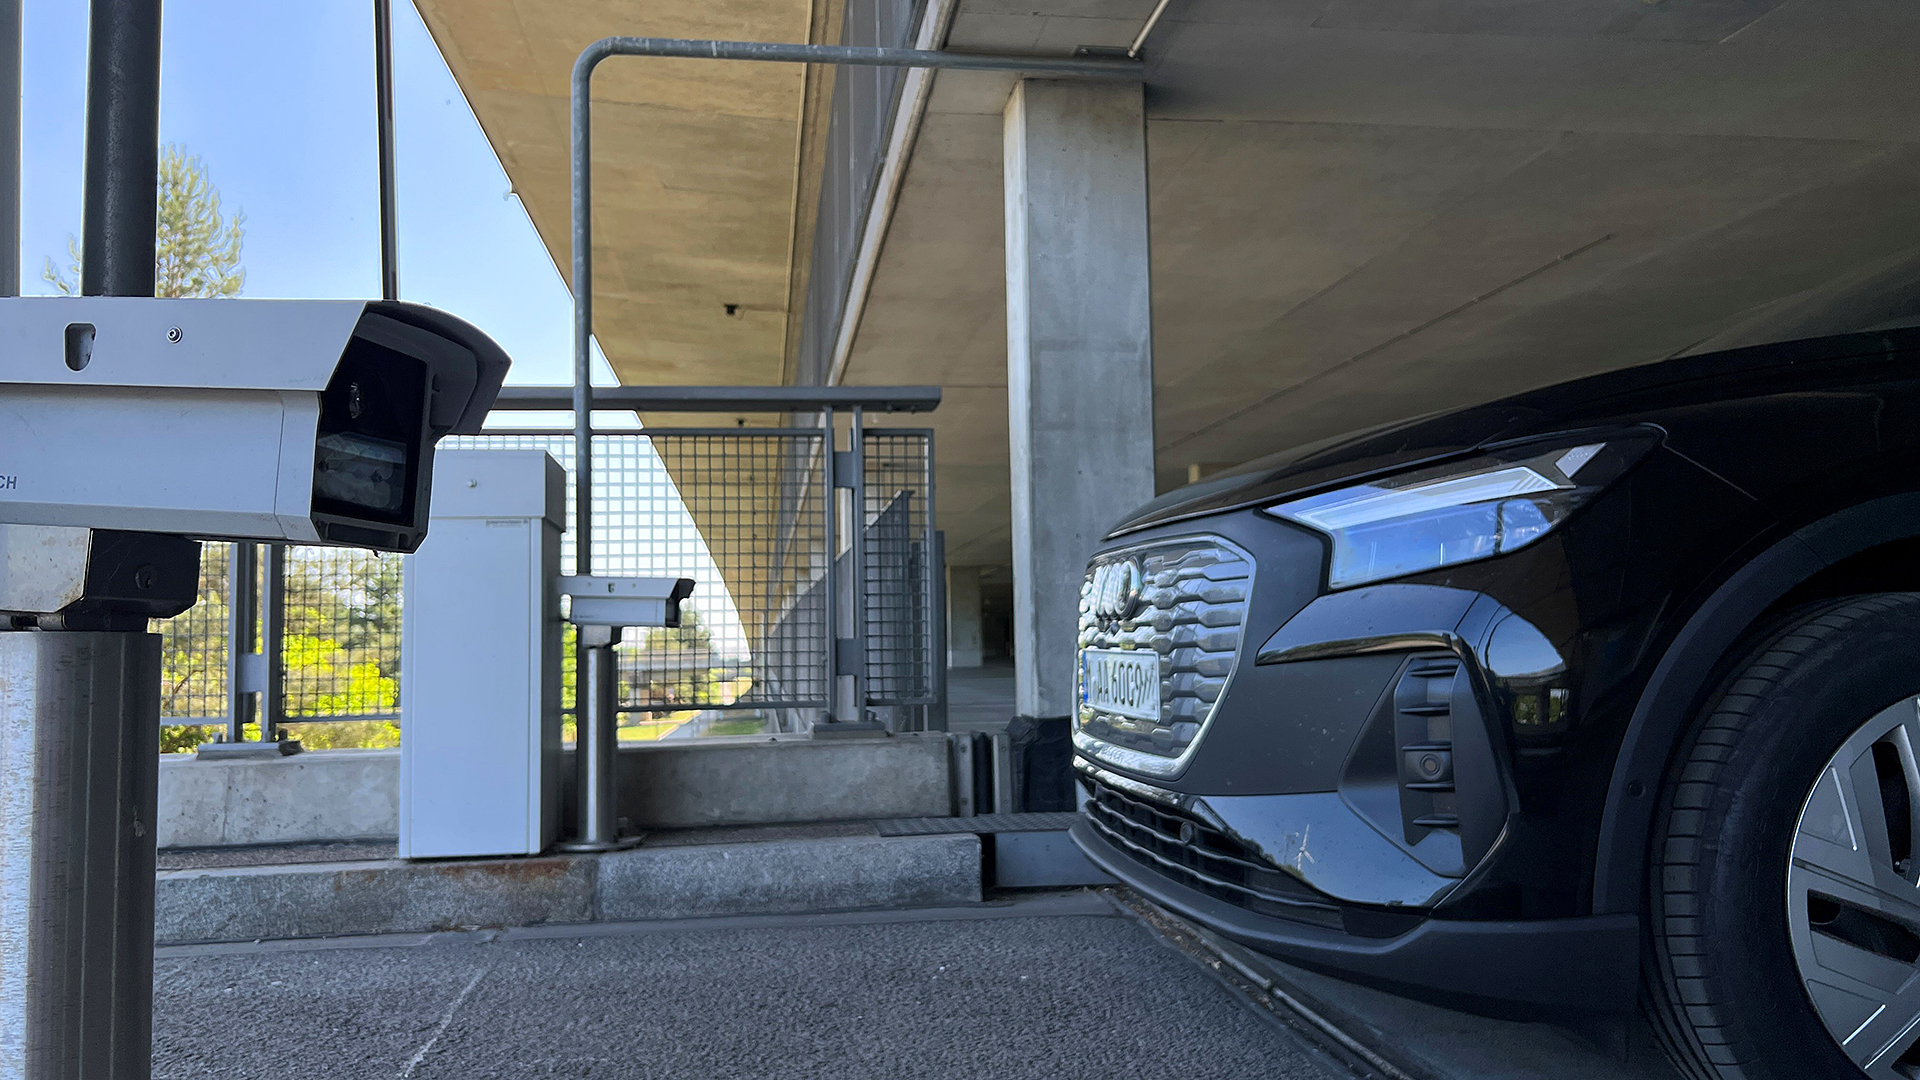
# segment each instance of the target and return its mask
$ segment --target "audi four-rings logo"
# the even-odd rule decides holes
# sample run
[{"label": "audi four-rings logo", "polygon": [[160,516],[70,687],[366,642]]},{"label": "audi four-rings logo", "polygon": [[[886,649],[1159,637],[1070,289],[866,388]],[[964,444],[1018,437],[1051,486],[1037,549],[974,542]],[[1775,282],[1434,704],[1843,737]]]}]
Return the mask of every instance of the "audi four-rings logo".
[{"label": "audi four-rings logo", "polygon": [[1095,569],[1089,589],[1089,598],[1092,614],[1101,619],[1122,620],[1132,615],[1138,607],[1144,586],[1144,574],[1137,560],[1129,558],[1124,560],[1102,564]]}]

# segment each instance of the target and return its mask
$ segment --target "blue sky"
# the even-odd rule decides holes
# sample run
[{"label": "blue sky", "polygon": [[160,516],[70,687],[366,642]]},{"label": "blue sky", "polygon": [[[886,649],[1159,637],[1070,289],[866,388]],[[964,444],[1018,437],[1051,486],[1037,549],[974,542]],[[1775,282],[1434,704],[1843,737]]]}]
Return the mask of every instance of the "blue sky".
[{"label": "blue sky", "polygon": [[[247,297],[371,297],[379,294],[371,0],[168,0],[164,10],[160,135],[202,158],[228,212],[245,210]],[[394,5],[398,208],[402,297],[455,311],[494,335],[514,359],[513,383],[571,383],[571,297],[411,3],[399,0]],[[64,267],[68,237],[80,233],[87,7],[75,0],[26,0],[23,69],[22,286],[27,293],[52,292],[40,275],[49,255]],[[602,358],[595,382],[614,381]]]},{"label": "blue sky", "polygon": [[[380,295],[371,0],[168,0],[164,6],[160,138],[201,157],[228,213],[245,212],[245,297],[359,298]],[[513,359],[509,383],[572,383],[570,294],[410,0],[394,0],[396,149],[401,297],[453,311],[494,336]],[[25,0],[23,61],[22,289],[32,295],[55,291],[40,276],[49,256],[64,270],[69,236],[80,233],[87,5],[76,0]],[[744,640],[726,587],[702,545],[691,567],[636,565],[622,572],[688,572],[700,582],[694,600],[725,648],[738,652]],[[495,414],[497,423],[570,426],[571,413]],[[672,551],[698,537],[684,510],[673,523]],[[599,427],[638,427],[632,412],[595,414]],[[596,357],[596,384],[616,381],[603,357]]]}]

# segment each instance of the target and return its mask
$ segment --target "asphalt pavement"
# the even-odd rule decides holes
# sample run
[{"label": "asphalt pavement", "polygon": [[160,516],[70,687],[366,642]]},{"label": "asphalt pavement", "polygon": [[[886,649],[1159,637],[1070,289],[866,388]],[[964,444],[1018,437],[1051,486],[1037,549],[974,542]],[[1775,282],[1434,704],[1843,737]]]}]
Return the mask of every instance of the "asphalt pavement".
[{"label": "asphalt pavement", "polygon": [[936,1077],[1052,1080],[1185,1077],[1320,1080],[1357,1074],[1099,895],[1084,892],[958,909],[716,919],[160,949],[156,967],[155,1077],[503,1078],[512,1077],[674,1078],[825,1077],[848,1080]]}]

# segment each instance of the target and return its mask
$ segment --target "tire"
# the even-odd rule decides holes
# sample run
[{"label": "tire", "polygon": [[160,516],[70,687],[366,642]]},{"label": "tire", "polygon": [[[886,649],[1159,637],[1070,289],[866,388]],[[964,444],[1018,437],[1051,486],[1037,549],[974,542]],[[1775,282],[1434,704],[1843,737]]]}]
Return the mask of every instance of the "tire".
[{"label": "tire", "polygon": [[[1920,1025],[1900,1031],[1896,1013],[1910,1005],[1890,994],[1843,1051],[1841,1034],[1868,1005],[1835,985],[1862,988],[1822,965],[1882,977],[1885,963],[1920,960],[1920,905],[1877,910],[1873,899],[1892,892],[1851,891],[1826,865],[1885,849],[1889,870],[1896,865],[1898,819],[1920,824],[1920,790],[1910,790],[1912,752],[1905,773],[1874,773],[1889,740],[1920,739],[1920,624],[1920,593],[1890,593],[1846,599],[1799,611],[1739,663],[1681,745],[1660,796],[1649,855],[1649,910],[1645,985],[1648,1020],[1678,1068],[1694,1080],[1892,1080],[1920,1076]],[[1868,776],[1845,816],[1835,817],[1829,789]],[[1903,878],[1915,882],[1920,826],[1909,825]],[[1861,900],[1858,908],[1831,900],[1835,895]],[[1869,882],[1887,879],[1877,870],[1858,874]],[[1868,1046],[1888,1042],[1876,1058]]]}]

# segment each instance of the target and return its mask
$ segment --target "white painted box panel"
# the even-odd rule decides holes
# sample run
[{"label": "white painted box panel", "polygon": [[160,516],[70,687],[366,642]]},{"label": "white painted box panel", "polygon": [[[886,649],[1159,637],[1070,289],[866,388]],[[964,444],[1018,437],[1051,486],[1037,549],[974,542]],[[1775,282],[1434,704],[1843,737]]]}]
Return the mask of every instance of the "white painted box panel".
[{"label": "white painted box panel", "polygon": [[560,543],[565,475],[558,463],[542,451],[448,450],[436,455],[433,515],[428,538],[406,564],[403,637],[400,855],[415,858],[537,853],[558,838],[561,758],[559,571]]}]

